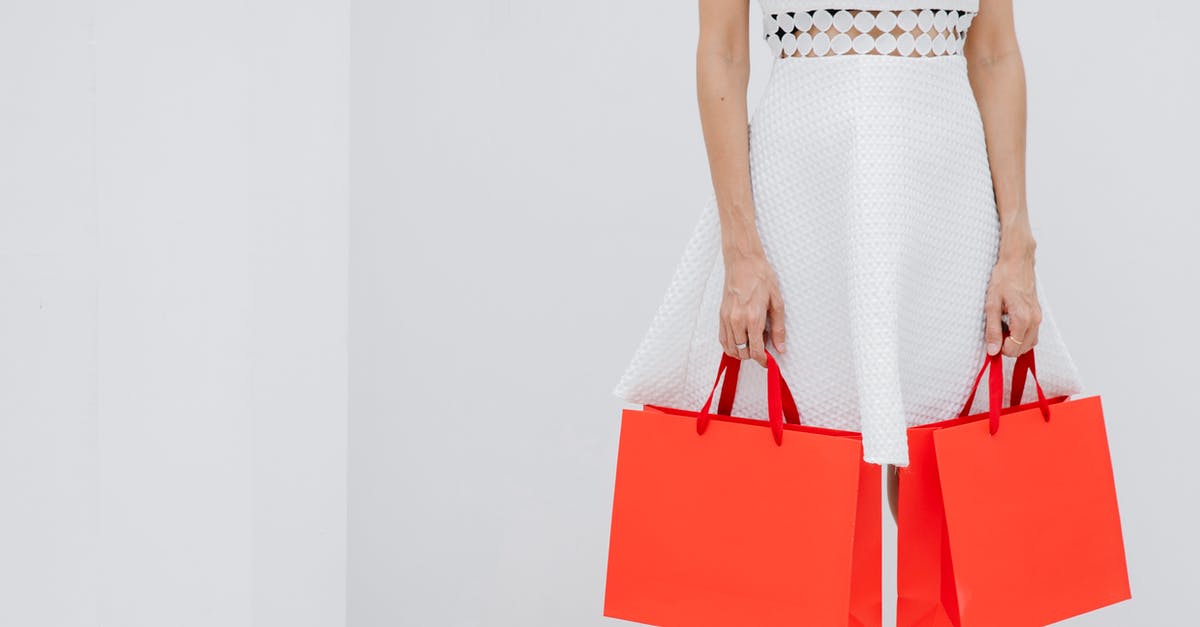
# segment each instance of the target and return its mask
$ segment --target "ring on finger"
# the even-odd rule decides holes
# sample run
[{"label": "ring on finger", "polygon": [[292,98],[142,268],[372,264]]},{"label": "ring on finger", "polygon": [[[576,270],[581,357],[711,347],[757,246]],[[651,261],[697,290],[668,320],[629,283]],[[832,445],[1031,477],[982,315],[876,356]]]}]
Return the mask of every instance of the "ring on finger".
[{"label": "ring on finger", "polygon": [[736,348],[740,350],[748,348],[748,342],[744,342],[746,343],[740,343],[735,345],[735,349]]}]

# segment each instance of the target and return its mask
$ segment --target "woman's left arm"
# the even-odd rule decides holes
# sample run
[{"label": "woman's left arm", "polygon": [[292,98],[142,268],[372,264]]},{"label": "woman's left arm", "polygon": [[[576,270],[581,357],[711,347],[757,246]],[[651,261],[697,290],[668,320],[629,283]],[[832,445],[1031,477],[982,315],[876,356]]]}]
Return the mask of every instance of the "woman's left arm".
[{"label": "woman's left arm", "polygon": [[[969,78],[982,117],[1000,225],[1000,244],[998,258],[990,277],[985,306],[986,322],[985,340],[990,354],[1000,351],[1009,356],[1015,356],[1035,346],[1042,314],[1036,291],[1034,268],[1036,245],[1027,213],[1025,169],[1026,117],[1026,92],[1023,62],[1016,38],[1011,0],[980,0],[978,13],[971,22],[963,51],[967,61]],[[1007,312],[1010,337],[1002,339],[1001,316]]]}]

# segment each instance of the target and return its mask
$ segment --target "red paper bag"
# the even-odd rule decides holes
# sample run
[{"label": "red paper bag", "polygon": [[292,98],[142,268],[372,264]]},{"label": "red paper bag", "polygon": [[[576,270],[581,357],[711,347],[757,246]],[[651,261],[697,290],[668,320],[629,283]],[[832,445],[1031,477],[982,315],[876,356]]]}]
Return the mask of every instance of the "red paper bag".
[{"label": "red paper bag", "polygon": [[[988,356],[959,418],[908,429],[910,464],[899,468],[897,616],[899,627],[1039,627],[1131,598],[1112,467],[1099,397],[1046,399],[1037,378],[1032,349],[1016,359],[1009,408],[1000,409],[1003,387],[1001,355]],[[967,416],[984,371],[989,371],[989,412]],[[1026,373],[1033,375],[1038,394],[1037,402],[1021,405]]]},{"label": "red paper bag", "polygon": [[[699,412],[651,406],[623,411],[614,492],[603,615],[646,624],[675,627],[788,626],[803,625],[871,627],[882,624],[880,466],[862,461],[861,433],[803,426],[775,359],[768,354],[768,420],[728,416],[740,361],[725,355],[707,401]],[[725,376],[718,416],[709,413],[716,384]]]}]

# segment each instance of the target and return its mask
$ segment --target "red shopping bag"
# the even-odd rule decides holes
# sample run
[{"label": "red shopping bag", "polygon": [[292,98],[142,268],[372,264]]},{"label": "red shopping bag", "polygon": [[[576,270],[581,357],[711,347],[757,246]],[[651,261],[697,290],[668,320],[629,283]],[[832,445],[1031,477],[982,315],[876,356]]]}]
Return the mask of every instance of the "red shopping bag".
[{"label": "red shopping bag", "polygon": [[[623,410],[614,491],[603,615],[646,624],[677,627],[806,625],[872,627],[882,622],[881,507],[880,466],[862,461],[861,433],[803,426],[775,359],[767,354],[768,421],[729,416],[740,360],[724,355],[711,393],[700,412],[653,406]],[[716,386],[725,374],[717,416],[709,413]]]},{"label": "red shopping bag", "polygon": [[[1116,493],[1100,398],[1095,396],[1069,400],[1066,396],[1047,399],[1037,378],[1033,349],[1016,358],[1009,407],[1002,409],[1002,355],[988,356],[959,418],[908,429],[910,465],[899,468],[897,616],[899,627],[1019,627],[1042,626],[1131,598]],[[984,372],[988,371],[989,412],[967,416]],[[1033,374],[1039,400],[1020,406],[1026,374]]]}]

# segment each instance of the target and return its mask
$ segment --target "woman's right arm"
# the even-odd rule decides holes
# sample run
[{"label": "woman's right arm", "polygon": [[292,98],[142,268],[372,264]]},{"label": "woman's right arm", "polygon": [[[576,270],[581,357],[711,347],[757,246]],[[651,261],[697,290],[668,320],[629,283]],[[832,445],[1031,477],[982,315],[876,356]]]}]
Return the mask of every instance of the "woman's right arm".
[{"label": "woman's right arm", "polygon": [[[720,221],[725,279],[720,315],[719,337],[726,354],[744,359],[751,358],[766,366],[765,343],[768,324],[770,339],[778,352],[784,352],[785,331],[783,302],[774,271],[767,261],[757,228],[749,167],[749,133],[746,94],[750,74],[748,33],[749,0],[700,0],[700,32],[696,56],[698,101],[703,132]],[[735,345],[744,343],[750,346],[739,350]]]}]

